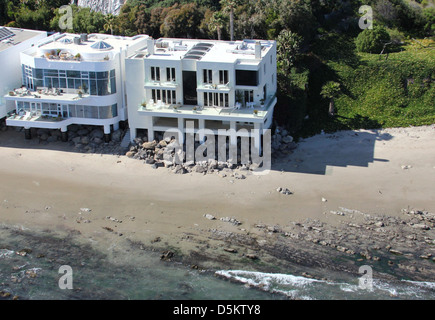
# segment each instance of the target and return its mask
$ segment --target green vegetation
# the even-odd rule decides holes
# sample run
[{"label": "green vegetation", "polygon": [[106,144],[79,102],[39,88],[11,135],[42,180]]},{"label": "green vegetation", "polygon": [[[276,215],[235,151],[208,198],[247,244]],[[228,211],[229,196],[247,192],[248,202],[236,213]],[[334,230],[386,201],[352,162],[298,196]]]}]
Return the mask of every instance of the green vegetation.
[{"label": "green vegetation", "polygon": [[[429,124],[435,122],[435,91],[434,87],[435,51],[433,38],[435,30],[435,0],[277,0],[129,0],[123,6],[118,16],[106,15],[73,5],[73,33],[102,33],[131,36],[138,34],[148,34],[154,38],[165,37],[216,39],[277,39],[278,81],[278,103],[275,109],[275,123],[287,127],[295,137],[316,134],[322,130],[331,131],[346,129],[373,128]],[[13,0],[0,2],[0,24],[26,28],[59,31],[59,6],[71,3],[70,0]],[[374,29],[362,31],[357,24],[361,16],[359,9],[361,5],[371,5],[374,15]]]}]

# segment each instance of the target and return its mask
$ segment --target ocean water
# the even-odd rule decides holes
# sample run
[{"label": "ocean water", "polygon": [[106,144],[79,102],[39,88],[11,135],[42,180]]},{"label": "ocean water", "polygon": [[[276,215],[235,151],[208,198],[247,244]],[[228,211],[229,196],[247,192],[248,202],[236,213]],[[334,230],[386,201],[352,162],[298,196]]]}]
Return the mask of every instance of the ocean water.
[{"label": "ocean water", "polygon": [[[350,277],[331,281],[316,280],[290,274],[265,273],[243,270],[199,271],[177,263],[161,261],[158,253],[140,250],[118,250],[114,255],[96,250],[88,244],[78,242],[75,237],[61,236],[47,232],[37,233],[0,227],[0,294],[10,294],[9,298],[17,296],[21,299],[55,300],[76,299],[116,299],[147,300],[151,299],[172,300],[259,300],[314,299],[435,299],[435,283],[405,281],[385,282],[374,279],[373,290],[359,289],[358,280]],[[63,264],[71,267],[73,289],[60,289],[59,280],[64,274],[58,271]]]}]

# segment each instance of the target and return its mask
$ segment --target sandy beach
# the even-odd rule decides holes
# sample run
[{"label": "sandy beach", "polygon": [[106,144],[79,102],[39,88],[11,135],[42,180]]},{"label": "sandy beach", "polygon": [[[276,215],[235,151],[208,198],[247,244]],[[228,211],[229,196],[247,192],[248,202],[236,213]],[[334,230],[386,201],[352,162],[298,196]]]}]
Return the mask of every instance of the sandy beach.
[{"label": "sandy beach", "polygon": [[[416,280],[433,280],[434,232],[432,215],[435,211],[435,125],[430,126],[377,130],[346,131],[316,136],[300,141],[294,153],[275,160],[270,174],[258,176],[244,170],[245,179],[235,179],[228,171],[226,178],[216,174],[192,173],[177,175],[164,168],[153,169],[142,161],[116,155],[107,155],[75,152],[69,145],[58,142],[42,145],[35,140],[25,141],[22,133],[11,130],[0,132],[0,219],[3,226],[26,230],[45,229],[62,232],[75,232],[85,241],[108,253],[117,246],[134,245],[163,252],[169,250],[174,253],[173,259],[200,268],[218,268],[248,265],[257,269],[266,269],[274,264],[284,267],[289,263],[303,265],[312,263],[319,268],[319,273],[331,263],[325,258],[333,252],[348,257],[349,264],[331,269],[356,273],[358,261],[366,259],[375,264],[381,259],[384,273],[388,263],[395,268],[389,275],[406,275]],[[362,238],[353,238],[349,225],[365,224],[372,226],[353,232]],[[287,196],[276,191],[278,187],[287,188],[293,193]],[[242,223],[237,225],[219,218],[231,217]],[[410,235],[403,225],[413,231],[414,240],[405,237]],[[415,228],[418,222],[427,224],[427,229]],[[420,217],[415,218],[413,210],[421,210]],[[372,238],[370,232],[387,237]],[[214,220],[206,219],[205,214],[215,216]],[[341,232],[341,239],[330,238]],[[290,250],[288,254],[281,250],[284,246]]]}]

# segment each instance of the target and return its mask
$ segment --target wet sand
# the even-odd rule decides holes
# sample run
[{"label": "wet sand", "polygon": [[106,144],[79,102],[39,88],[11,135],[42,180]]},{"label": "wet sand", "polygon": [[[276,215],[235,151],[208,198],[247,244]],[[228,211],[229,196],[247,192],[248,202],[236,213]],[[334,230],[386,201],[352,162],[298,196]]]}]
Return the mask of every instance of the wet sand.
[{"label": "wet sand", "polygon": [[[0,220],[2,225],[22,229],[46,229],[79,233],[84,240],[107,253],[117,246],[133,246],[160,251],[170,250],[175,253],[174,259],[203,268],[222,268],[247,265],[251,268],[267,269],[281,258],[275,253],[289,244],[278,242],[295,227],[294,223],[307,221],[323,223],[322,229],[333,230],[351,221],[358,223],[364,219],[364,215],[352,214],[340,215],[334,213],[349,209],[375,216],[403,218],[403,208],[422,210],[435,213],[435,125],[424,127],[389,129],[378,131],[349,131],[317,136],[301,141],[294,153],[273,162],[273,169],[268,175],[258,176],[244,170],[245,180],[234,179],[229,171],[224,179],[217,174],[204,175],[196,173],[177,175],[164,168],[154,169],[140,161],[123,156],[75,153],[67,144],[55,143],[40,145],[34,141],[24,141],[21,133],[10,131],[0,133]],[[305,242],[292,241],[293,249],[310,254],[336,248],[312,247]],[[289,263],[305,265],[311,263],[310,256],[299,260],[290,255],[282,254],[283,268]],[[432,259],[419,260],[425,271],[415,279],[433,277]],[[350,257],[352,262],[337,271],[358,272],[352,265],[360,258],[358,252]],[[433,229],[419,231],[417,236],[425,240],[434,240]],[[237,226],[218,219],[231,216],[242,223]],[[275,190],[279,187],[287,188],[294,194],[284,195]],[[429,255],[434,245],[420,248]],[[216,220],[205,219],[204,214],[214,215]],[[281,246],[267,250],[264,244]],[[347,246],[347,239],[342,240],[341,246]],[[235,246],[237,252],[225,251]],[[319,270],[328,264],[318,263]],[[419,258],[409,256],[410,263]],[[249,259],[250,253],[258,259]],[[415,270],[409,270],[409,275],[415,274]]]}]

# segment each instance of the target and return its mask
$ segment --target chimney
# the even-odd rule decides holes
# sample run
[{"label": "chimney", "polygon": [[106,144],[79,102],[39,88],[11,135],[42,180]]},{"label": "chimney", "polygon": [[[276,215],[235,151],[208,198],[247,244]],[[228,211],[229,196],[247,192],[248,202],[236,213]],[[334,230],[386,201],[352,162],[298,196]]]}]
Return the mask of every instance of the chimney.
[{"label": "chimney", "polygon": [[260,41],[256,41],[255,46],[255,59],[261,59],[261,53],[262,47]]},{"label": "chimney", "polygon": [[152,55],[154,54],[154,39],[148,39],[147,42],[147,49],[149,54]]}]

